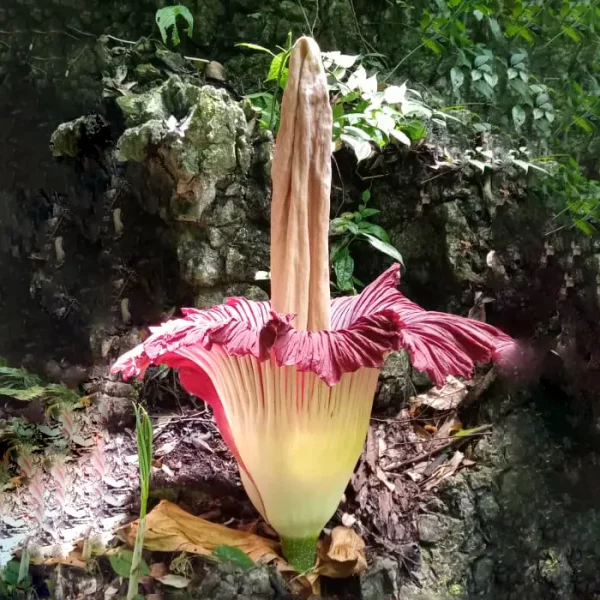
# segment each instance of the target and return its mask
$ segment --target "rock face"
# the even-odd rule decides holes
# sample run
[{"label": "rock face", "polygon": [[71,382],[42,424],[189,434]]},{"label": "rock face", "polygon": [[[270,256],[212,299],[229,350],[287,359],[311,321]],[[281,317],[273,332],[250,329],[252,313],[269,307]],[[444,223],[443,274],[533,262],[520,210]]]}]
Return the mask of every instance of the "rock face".
[{"label": "rock face", "polygon": [[[21,326],[7,321],[0,326],[10,330],[0,343],[0,354],[16,362],[26,361],[35,366],[50,359],[84,362],[110,359],[120,350],[119,335],[129,327],[163,319],[165,311],[183,305],[209,306],[221,302],[226,295],[247,295],[263,300],[267,294],[254,281],[255,272],[268,270],[269,178],[272,138],[257,131],[253,111],[224,90],[205,85],[193,71],[182,73],[176,59],[162,48],[159,62],[154,46],[142,44],[128,52],[99,49],[104,65],[104,93],[108,117],[93,113],[59,125],[51,137],[50,146],[69,182],[61,190],[25,201],[25,207],[17,207],[18,195],[2,206],[7,213],[3,223],[6,252],[0,266],[5,277],[26,287],[27,312],[42,321],[37,340],[28,340],[30,351],[12,342]],[[5,302],[20,305],[23,294],[14,289]],[[49,330],[61,332],[53,337],[53,351],[43,346]],[[162,67],[149,69],[154,59]]]}]

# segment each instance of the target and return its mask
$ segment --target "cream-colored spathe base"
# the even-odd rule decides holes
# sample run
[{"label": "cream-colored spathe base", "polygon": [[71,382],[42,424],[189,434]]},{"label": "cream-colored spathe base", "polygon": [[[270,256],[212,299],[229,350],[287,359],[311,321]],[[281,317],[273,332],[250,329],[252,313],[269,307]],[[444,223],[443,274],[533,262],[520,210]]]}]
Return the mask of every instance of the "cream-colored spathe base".
[{"label": "cream-colored spathe base", "polygon": [[318,535],[336,509],[358,459],[366,437],[379,370],[366,368],[352,374],[345,374],[337,385],[330,388],[312,373],[298,373],[295,367],[277,367],[273,359],[262,363],[251,357],[235,358],[213,350],[212,356],[220,363],[213,380],[222,402],[238,452],[248,472],[241,475],[251,501],[283,538],[300,538]]}]

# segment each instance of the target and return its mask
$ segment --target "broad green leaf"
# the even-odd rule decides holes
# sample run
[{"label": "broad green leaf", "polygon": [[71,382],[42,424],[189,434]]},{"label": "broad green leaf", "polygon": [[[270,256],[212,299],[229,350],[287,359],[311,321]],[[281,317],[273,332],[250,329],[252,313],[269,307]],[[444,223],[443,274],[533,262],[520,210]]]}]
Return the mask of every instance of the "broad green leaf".
[{"label": "broad green leaf", "polygon": [[257,51],[268,53],[270,55],[274,57],[275,55],[272,51],[262,46],[256,44],[248,43],[239,43],[235,45],[237,46],[235,47],[242,47]]},{"label": "broad green leaf", "polygon": [[345,134],[341,134],[340,139],[346,143],[354,152],[358,161],[359,162],[366,159],[370,157],[373,152],[370,142],[364,140],[360,140],[352,136]]},{"label": "broad green leaf", "polygon": [[497,85],[498,81],[498,76],[495,74],[489,74],[485,73],[484,76],[485,81],[493,88]]},{"label": "broad green leaf", "polygon": [[430,38],[422,38],[422,42],[425,46],[431,50],[437,55],[438,55],[442,54],[443,50],[443,48],[439,43],[434,40]]},{"label": "broad green leaf", "polygon": [[377,209],[369,208],[365,208],[360,211],[361,216],[365,219],[380,213],[381,211]]},{"label": "broad green leaf", "polygon": [[494,37],[499,40],[503,38],[503,34],[497,19],[490,17],[488,20],[490,27],[490,29]]},{"label": "broad green leaf", "polygon": [[[271,63],[267,77],[265,81],[278,81],[284,77],[284,73],[287,69],[285,64],[288,58],[286,52],[275,55]],[[287,80],[287,73],[285,73],[285,76]]]},{"label": "broad green leaf", "polygon": [[213,553],[215,557],[222,561],[231,563],[238,568],[246,570],[253,567],[255,563],[247,554],[240,549],[235,547],[221,544],[216,547]]},{"label": "broad green leaf", "polygon": [[521,70],[519,73],[520,78],[525,82],[528,82],[529,78],[529,75],[527,71]]},{"label": "broad green leaf", "polygon": [[530,30],[524,27],[520,27],[518,31],[519,36],[526,40],[528,42],[532,43],[536,40]]},{"label": "broad green leaf", "polygon": [[479,67],[491,61],[493,55],[485,53],[487,54],[481,54],[475,57],[474,63],[475,67]]},{"label": "broad green leaf", "polygon": [[563,31],[574,41],[578,43],[581,42],[582,38],[578,31],[571,27],[566,27]]},{"label": "broad green leaf", "polygon": [[514,68],[510,68],[508,69],[507,70],[507,76],[509,80],[513,79],[517,77],[519,72],[515,69]]},{"label": "broad green leaf", "polygon": [[45,392],[45,388],[41,386],[33,386],[26,389],[0,388],[0,396],[8,396],[20,401],[30,401],[39,398],[43,396]]},{"label": "broad green leaf", "polygon": [[425,125],[422,121],[416,120],[411,120],[402,123],[398,128],[409,136],[412,141],[417,141],[423,139],[427,136],[427,129]]},{"label": "broad green leaf", "polygon": [[595,233],[597,231],[596,230],[591,224],[586,221],[582,220],[577,220],[576,219],[575,224],[581,231],[587,235],[591,235]]},{"label": "broad green leaf", "polygon": [[358,227],[358,232],[372,235],[385,242],[390,243],[390,239],[388,233],[380,226],[373,223],[365,222],[361,222]]},{"label": "broad green leaf", "polygon": [[332,52],[325,52],[321,53],[324,58],[332,61],[336,65],[345,69],[351,68],[356,62],[359,56],[357,55],[345,55],[338,51],[334,51]]},{"label": "broad green leaf", "polygon": [[536,120],[541,118],[544,116],[544,112],[542,109],[538,108],[534,108],[533,112],[533,116],[534,120]]},{"label": "broad green leaf", "polygon": [[545,114],[546,118],[550,124],[551,123],[554,122],[555,118],[555,114],[554,113],[550,111],[546,111]]},{"label": "broad green leaf", "polygon": [[463,85],[464,81],[464,75],[463,71],[459,68],[455,66],[451,69],[450,73],[453,89],[456,91]]},{"label": "broad green leaf", "polygon": [[486,98],[489,100],[493,100],[493,90],[490,86],[486,81],[476,81],[473,85],[474,89],[475,89]]},{"label": "broad green leaf", "polygon": [[512,116],[514,124],[516,129],[520,129],[526,120],[526,114],[523,108],[519,105],[515,105],[512,109]]},{"label": "broad green leaf", "polygon": [[403,260],[401,255],[395,247],[388,243],[383,241],[376,237],[367,233],[363,233],[362,236],[376,249],[380,252],[389,256],[404,266]]},{"label": "broad green leaf", "polygon": [[371,142],[371,137],[365,130],[360,128],[353,125],[346,125],[343,132],[352,134],[354,137],[359,138],[367,142]]},{"label": "broad green leaf", "polygon": [[1,575],[4,582],[13,587],[17,586],[19,582],[20,562],[14,560],[7,563],[2,572]]},{"label": "broad green leaf", "polygon": [[168,43],[168,30],[172,27],[171,35],[171,39],[174,46],[177,46],[180,42],[180,38],[177,25],[177,17],[181,17],[186,21],[187,25],[183,30],[187,33],[188,37],[192,38],[194,21],[193,15],[187,7],[182,5],[175,5],[162,8],[156,11],[155,19],[164,43]]},{"label": "broad green leaf", "polygon": [[397,129],[394,129],[389,132],[389,135],[404,145],[408,147],[412,146],[411,145],[411,140],[404,132]]},{"label": "broad green leaf", "polygon": [[349,223],[348,219],[341,217],[333,219],[330,223],[330,230],[332,235],[339,235],[346,232],[348,229],[348,223]]},{"label": "broad green leaf", "polygon": [[405,82],[400,86],[391,86],[387,87],[384,91],[384,101],[390,104],[398,104],[404,102],[407,90]]},{"label": "broad green leaf", "polygon": [[492,167],[488,164],[483,162],[475,159],[470,159],[468,163],[480,169],[482,173],[484,172],[486,168],[490,168]]},{"label": "broad green leaf", "polygon": [[[362,200],[365,205],[368,203],[371,198],[371,192],[369,189],[365,189],[367,190],[364,190],[361,197],[362,197]],[[373,210],[375,209],[371,209],[369,210]],[[373,214],[375,213],[370,213]]]},{"label": "broad green leaf", "polygon": [[[116,553],[109,555],[109,560],[114,572],[119,576],[125,578],[129,578],[130,574],[133,556],[133,552],[131,550],[124,548],[120,548]],[[148,576],[150,571],[146,562],[142,559],[139,565],[139,576],[142,577]]]},{"label": "broad green leaf", "polygon": [[576,116],[573,120],[576,125],[580,128],[587,133],[593,133],[593,127],[591,123],[586,118],[578,116]]},{"label": "broad green leaf", "polygon": [[479,70],[476,69],[471,71],[471,77],[473,81],[477,81],[481,79],[483,75],[483,73]]},{"label": "broad green leaf", "polygon": [[346,247],[336,253],[333,258],[333,266],[338,287],[342,291],[349,291],[353,289],[352,280],[354,269],[354,261],[347,247]]},{"label": "broad green leaf", "polygon": [[511,56],[511,66],[515,67],[520,64],[521,64],[526,60],[527,56],[526,54],[522,53],[516,53]]},{"label": "broad green leaf", "polygon": [[347,226],[348,224],[348,231],[353,234],[355,235],[358,234],[359,230],[359,226],[354,222],[352,221],[348,221]]},{"label": "broad green leaf", "polygon": [[481,21],[483,19],[484,15],[481,11],[476,9],[476,10],[473,11],[473,14],[477,20],[477,21]]}]

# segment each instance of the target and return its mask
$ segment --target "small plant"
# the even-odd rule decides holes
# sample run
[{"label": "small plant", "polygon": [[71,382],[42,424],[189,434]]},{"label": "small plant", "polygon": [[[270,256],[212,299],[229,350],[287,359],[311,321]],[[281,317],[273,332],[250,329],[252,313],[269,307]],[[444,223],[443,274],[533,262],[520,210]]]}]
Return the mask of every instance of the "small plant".
[{"label": "small plant", "polygon": [[194,19],[192,14],[186,6],[180,5],[174,5],[161,8],[156,13],[155,19],[161,35],[164,44],[168,44],[169,38],[169,29],[171,32],[170,41],[174,47],[180,45],[180,36],[178,28],[178,17],[181,17],[187,25],[181,29],[186,33],[188,37],[192,37],[193,31]]},{"label": "small plant", "polygon": [[145,522],[149,492],[152,450],[153,431],[149,416],[144,408],[134,403],[136,418],[136,427],[140,480],[140,515],[134,549],[131,558],[131,564],[127,600],[133,600],[138,593],[138,577],[148,569],[142,558],[143,543],[145,534]]},{"label": "small plant", "polygon": [[22,552],[20,561],[9,561],[0,574],[0,597],[4,599],[15,598],[28,598],[32,589],[32,581],[29,575],[30,557],[29,549],[25,547]]},{"label": "small plant", "polygon": [[237,46],[269,54],[272,58],[265,83],[268,84],[270,89],[252,94],[246,96],[261,113],[260,123],[263,128],[273,131],[277,131],[279,127],[280,99],[286,85],[288,76],[288,65],[293,44],[291,31],[289,33],[284,47],[277,46],[279,52],[275,53],[264,47],[259,45],[248,43],[239,43]]},{"label": "small plant", "polygon": [[382,227],[371,222],[370,218],[378,214],[379,210],[367,207],[371,196],[370,190],[364,190],[358,211],[344,213],[339,217],[332,220],[330,232],[332,236],[339,238],[331,245],[331,261],[335,275],[338,291],[356,293],[356,286],[364,286],[354,275],[354,260],[351,253],[351,248],[354,242],[358,240],[366,241],[379,251],[402,263],[402,256],[391,243],[389,236]]},{"label": "small plant", "polygon": [[359,161],[369,158],[376,148],[381,149],[394,142],[409,147],[414,143],[426,137],[427,131],[426,122],[431,121],[444,125],[449,115],[426,106],[419,91],[408,88],[406,84],[387,86],[378,80],[377,71],[369,76],[364,66],[358,63],[362,57],[341,54],[340,52],[323,53],[324,64],[328,72],[329,88],[333,114],[333,140],[335,150],[339,149],[343,143],[352,149]]}]

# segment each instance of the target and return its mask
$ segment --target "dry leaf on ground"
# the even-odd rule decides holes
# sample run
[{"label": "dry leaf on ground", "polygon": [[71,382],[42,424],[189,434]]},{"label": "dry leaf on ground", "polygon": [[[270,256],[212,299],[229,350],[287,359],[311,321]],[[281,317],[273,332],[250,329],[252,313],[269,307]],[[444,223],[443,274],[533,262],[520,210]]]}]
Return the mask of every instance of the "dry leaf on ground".
[{"label": "dry leaf on ground", "polygon": [[316,571],[321,575],[333,578],[343,578],[358,574],[364,571],[367,566],[365,554],[365,543],[353,530],[339,525],[332,530],[330,538],[319,541],[317,551],[318,556]]},{"label": "dry leaf on ground", "polygon": [[413,401],[417,405],[425,405],[435,410],[442,411],[455,409],[464,399],[468,392],[466,385],[455,377],[449,376],[444,385],[440,388],[434,387],[426,393],[416,396]]},{"label": "dry leaf on ground", "polygon": [[431,490],[439,486],[442,481],[452,476],[460,466],[464,459],[464,455],[461,451],[456,451],[451,459],[436,469],[430,480],[424,485],[424,489],[427,491]]},{"label": "dry leaf on ground", "polygon": [[[173,503],[163,500],[146,516],[146,533],[144,539],[144,547],[153,551],[176,552],[184,551],[201,555],[211,555],[217,546],[224,545],[239,548],[255,562],[268,563],[277,558],[278,543],[246,532],[231,529],[222,525],[212,523],[186,512]],[[119,531],[129,545],[134,546],[139,522],[135,521]]]}]

